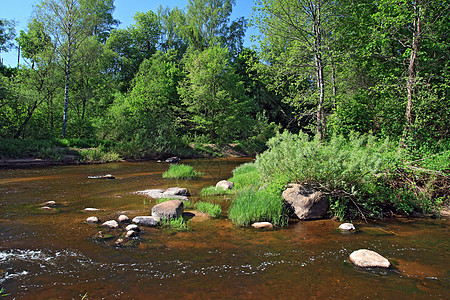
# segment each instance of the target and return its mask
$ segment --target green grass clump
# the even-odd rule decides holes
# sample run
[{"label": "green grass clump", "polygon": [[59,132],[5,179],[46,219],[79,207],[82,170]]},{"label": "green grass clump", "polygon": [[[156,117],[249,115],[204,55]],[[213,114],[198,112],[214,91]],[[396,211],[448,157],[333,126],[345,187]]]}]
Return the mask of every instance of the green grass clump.
[{"label": "green grass clump", "polygon": [[212,203],[206,202],[197,202],[195,205],[195,209],[203,213],[209,214],[208,215],[212,218],[218,218],[222,214],[222,210],[220,206],[220,205]]},{"label": "green grass clump", "polygon": [[171,218],[173,219],[162,218],[160,221],[160,226],[164,228],[168,228],[179,231],[186,231],[190,229],[188,222],[185,221],[183,217],[178,217],[180,218]]},{"label": "green grass clump", "polygon": [[233,170],[233,176],[228,180],[234,183],[234,189],[239,190],[245,189],[253,186],[258,186],[260,183],[260,173],[257,167],[254,163],[246,163],[242,165]]},{"label": "green grass clump", "polygon": [[162,178],[175,179],[191,179],[198,178],[201,174],[201,173],[194,170],[191,166],[183,164],[172,164],[167,171],[163,174]]},{"label": "green grass clump", "polygon": [[221,188],[216,189],[216,187],[214,186],[209,186],[207,187],[206,187],[201,190],[201,196],[217,196],[233,194],[235,193],[235,191],[231,189],[227,190],[225,190]]}]

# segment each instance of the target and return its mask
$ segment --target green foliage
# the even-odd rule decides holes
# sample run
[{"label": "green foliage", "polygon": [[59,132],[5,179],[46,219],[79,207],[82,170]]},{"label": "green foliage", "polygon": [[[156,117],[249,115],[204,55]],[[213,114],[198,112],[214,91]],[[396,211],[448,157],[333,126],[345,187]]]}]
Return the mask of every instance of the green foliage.
[{"label": "green foliage", "polygon": [[248,113],[251,109],[251,103],[245,94],[242,82],[240,82],[231,65],[228,49],[217,46],[213,46],[203,51],[193,51],[184,56],[184,65],[187,76],[178,89],[183,104],[189,113],[189,120],[192,124],[196,133],[207,135],[211,141],[223,142],[232,140],[244,136],[249,127],[250,122]]},{"label": "green foliage", "polygon": [[171,164],[169,168],[162,176],[163,178],[174,179],[194,179],[202,175],[202,173],[194,170],[194,168],[188,165],[182,164]]},{"label": "green foliage", "polygon": [[190,229],[188,222],[185,221],[183,217],[178,217],[180,218],[171,218],[173,219],[162,218],[159,223],[161,227],[165,228],[169,228],[173,230],[180,231],[186,231]]},{"label": "green foliage", "polygon": [[225,190],[221,188],[217,189],[216,188],[215,186],[210,186],[203,188],[201,191],[201,196],[218,196],[223,195],[234,194],[235,192],[235,191],[231,189]]},{"label": "green foliage", "polygon": [[5,297],[11,295],[6,293],[5,294],[5,289],[2,287],[0,290],[0,297]]},{"label": "green foliage", "polygon": [[197,202],[195,205],[195,209],[203,213],[209,214],[208,215],[212,218],[217,218],[221,216],[222,212],[220,205],[213,203],[204,202],[200,201],[202,202]]},{"label": "green foliage", "polygon": [[260,174],[257,168],[254,163],[246,163],[242,165],[233,170],[233,176],[229,180],[233,182],[236,190],[241,190],[250,187],[256,187],[260,182]]},{"label": "green foliage", "polygon": [[287,225],[288,217],[281,195],[281,189],[285,185],[279,183],[285,180],[274,180],[274,182],[260,189],[254,188],[248,188],[240,191],[236,196],[228,212],[228,216],[236,226],[248,226],[255,222],[261,222],[266,221],[271,223],[275,226],[283,226]]},{"label": "green foliage", "polygon": [[99,146],[101,147],[89,149],[83,149],[80,151],[81,161],[94,162],[113,162],[121,160],[120,156],[117,152],[113,151],[104,151],[103,147]]}]

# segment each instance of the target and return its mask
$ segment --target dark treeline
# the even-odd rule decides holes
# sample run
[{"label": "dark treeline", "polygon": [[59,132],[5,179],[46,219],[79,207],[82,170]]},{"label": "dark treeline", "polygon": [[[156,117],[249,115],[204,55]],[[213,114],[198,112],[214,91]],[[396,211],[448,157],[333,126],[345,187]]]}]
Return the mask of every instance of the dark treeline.
[{"label": "dark treeline", "polygon": [[[26,30],[17,34],[15,39],[21,50],[22,62],[19,68],[0,67],[0,136],[4,138],[25,139],[79,138],[116,141],[122,143],[121,156],[145,157],[152,152],[168,152],[193,142],[223,144],[238,142],[248,151],[261,151],[265,142],[279,130],[303,131],[324,139],[334,134],[371,133],[380,138],[390,137],[408,148],[419,150],[425,147],[435,152],[448,145],[450,118],[449,92],[450,82],[450,18],[448,1],[427,0],[411,1],[387,0],[334,1],[316,0],[258,0],[251,20],[230,18],[235,0],[189,0],[186,8],[161,8],[156,12],[136,13],[134,25],[119,30],[119,21],[113,18],[114,0],[44,0],[37,3]],[[14,48],[14,22],[0,19],[0,52]],[[249,22],[260,29],[258,50],[243,48],[243,40]]]}]

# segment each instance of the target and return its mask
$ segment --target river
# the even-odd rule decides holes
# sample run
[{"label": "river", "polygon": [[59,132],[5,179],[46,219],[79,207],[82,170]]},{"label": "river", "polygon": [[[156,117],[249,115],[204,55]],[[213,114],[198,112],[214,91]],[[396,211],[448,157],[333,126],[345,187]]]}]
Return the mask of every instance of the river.
[{"label": "river", "polygon": [[[236,228],[226,217],[226,211],[230,204],[230,196],[213,197],[201,199],[199,190],[220,180],[229,178],[234,167],[250,160],[245,158],[183,160],[204,174],[200,180],[174,180],[162,179],[162,174],[168,167],[167,163],[145,162],[127,162],[96,165],[64,166],[43,168],[0,170],[0,288],[4,288],[5,299],[83,299],[160,299],[182,298],[187,299],[329,299],[446,299],[450,290],[450,271],[449,220],[414,219],[400,218],[365,223],[355,222],[358,231],[353,234],[344,234],[335,229],[340,225],[333,220],[293,221],[285,228],[261,231],[250,228]],[[118,247],[113,242],[124,230],[110,231],[116,237],[110,241],[95,238],[100,228],[84,223],[88,216],[97,216],[104,221],[116,218],[124,210],[130,218],[139,215],[149,215],[155,200],[132,192],[148,189],[164,189],[175,186],[189,188],[192,201],[212,201],[221,205],[224,212],[220,219],[196,217],[189,222],[191,230],[182,232],[158,228],[145,228],[132,247]],[[347,258],[351,252],[362,248],[376,251],[391,261],[393,268],[385,270],[356,268]],[[41,203],[55,200],[60,206],[52,210],[41,209]],[[91,176],[113,174],[115,180],[87,179]],[[85,212],[86,206],[101,209],[99,213]]]}]

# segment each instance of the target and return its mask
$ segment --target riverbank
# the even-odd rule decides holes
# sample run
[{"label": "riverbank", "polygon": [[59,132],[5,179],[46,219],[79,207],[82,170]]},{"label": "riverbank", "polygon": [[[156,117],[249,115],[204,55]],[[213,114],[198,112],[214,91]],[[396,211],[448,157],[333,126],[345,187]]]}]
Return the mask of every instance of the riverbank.
[{"label": "riverbank", "polygon": [[155,149],[138,147],[130,144],[101,140],[79,139],[68,139],[32,140],[10,139],[1,138],[0,141],[0,168],[19,168],[42,167],[61,165],[72,165],[93,164],[123,161],[166,160],[169,157],[178,157],[182,159],[226,157],[238,157],[251,156],[255,154],[251,151],[245,151],[238,143],[222,145],[193,143],[186,145],[181,145],[170,147],[163,149]]}]

